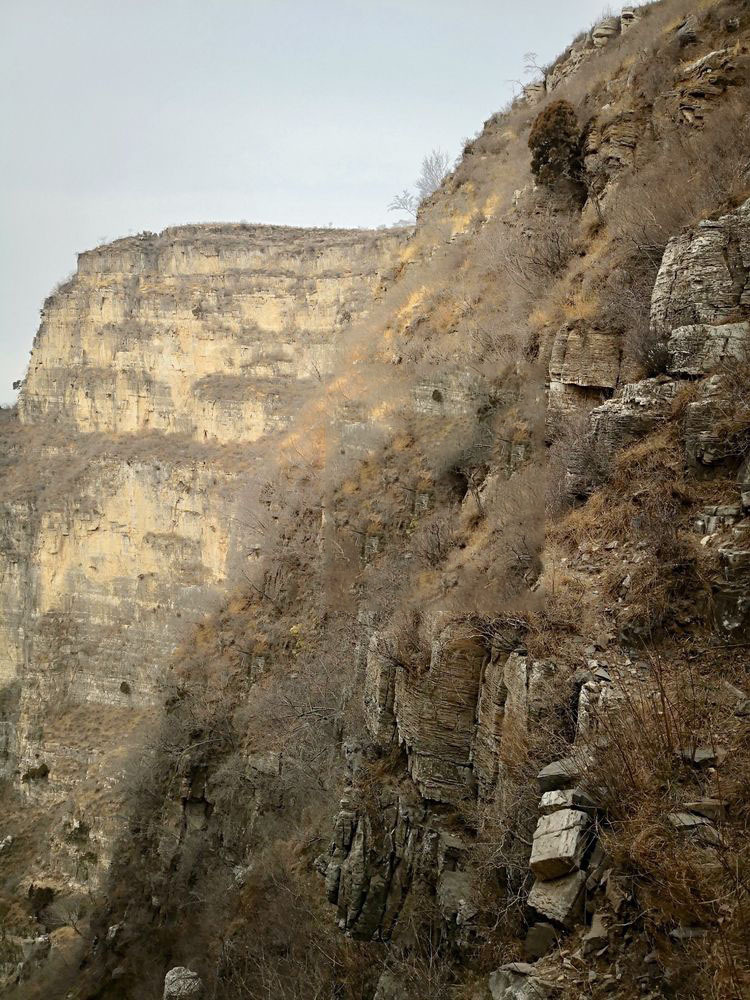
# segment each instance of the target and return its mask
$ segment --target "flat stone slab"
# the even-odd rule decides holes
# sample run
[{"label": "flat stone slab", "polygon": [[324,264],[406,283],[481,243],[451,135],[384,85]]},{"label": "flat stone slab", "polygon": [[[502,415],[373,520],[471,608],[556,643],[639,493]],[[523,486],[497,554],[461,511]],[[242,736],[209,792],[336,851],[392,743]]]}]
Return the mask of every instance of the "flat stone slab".
[{"label": "flat stone slab", "polygon": [[668,814],[667,819],[674,828],[690,836],[694,836],[705,843],[716,845],[721,842],[719,834],[712,822],[704,816],[690,812],[676,812]]},{"label": "flat stone slab", "polygon": [[561,877],[579,868],[588,843],[586,831],[591,822],[591,817],[582,811],[568,808],[559,810],[541,817],[534,832],[532,851],[529,864],[531,869],[539,879],[549,880]]},{"label": "flat stone slab", "polygon": [[704,798],[687,802],[684,805],[685,810],[703,817],[714,822],[726,819],[726,803],[721,800],[713,798]]},{"label": "flat stone slab", "polygon": [[581,776],[581,768],[580,763],[576,758],[570,757],[552,762],[542,769],[537,777],[541,793],[568,788],[576,784]]},{"label": "flat stone slab", "polygon": [[542,795],[540,802],[540,813],[546,815],[562,809],[577,809],[589,813],[594,813],[597,807],[592,798],[585,792],[579,788],[557,790],[546,792]]},{"label": "flat stone slab", "polygon": [[581,911],[583,894],[586,881],[585,872],[577,871],[570,875],[551,881],[544,881],[537,879],[528,897],[528,904],[537,912],[550,920],[569,928],[574,924]]},{"label": "flat stone slab", "polygon": [[560,987],[545,981],[532,974],[535,970],[534,966],[517,961],[490,974],[488,984],[492,1000],[548,1000],[559,995]]}]

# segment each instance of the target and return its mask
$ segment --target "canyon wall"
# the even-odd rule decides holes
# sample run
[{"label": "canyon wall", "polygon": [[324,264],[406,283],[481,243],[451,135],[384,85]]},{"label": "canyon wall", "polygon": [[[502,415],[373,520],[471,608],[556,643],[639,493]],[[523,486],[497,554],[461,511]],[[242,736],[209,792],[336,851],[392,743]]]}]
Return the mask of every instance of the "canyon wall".
[{"label": "canyon wall", "polygon": [[[104,871],[117,806],[107,805],[106,789],[115,786],[120,758],[137,744],[134,734],[164,696],[165,669],[182,636],[233,588],[245,562],[257,558],[257,531],[245,509],[248,482],[261,483],[271,459],[273,435],[286,425],[332,366],[337,337],[362,317],[395,265],[409,231],[308,230],[238,225],[184,226],[121,240],[80,255],[77,273],[46,300],[15,420],[7,417],[2,426],[4,474],[0,495],[0,683],[3,688],[2,748],[5,774],[18,779],[26,799],[50,812],[64,800],[86,830],[94,866],[69,865],[66,877],[93,879],[97,866]],[[92,852],[89,838],[102,841]]]}]

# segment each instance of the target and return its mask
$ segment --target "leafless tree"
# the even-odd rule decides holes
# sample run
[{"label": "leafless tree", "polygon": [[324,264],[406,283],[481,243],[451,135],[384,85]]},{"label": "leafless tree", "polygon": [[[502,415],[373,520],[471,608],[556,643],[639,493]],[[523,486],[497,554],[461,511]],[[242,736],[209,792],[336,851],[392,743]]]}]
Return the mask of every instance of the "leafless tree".
[{"label": "leafless tree", "polygon": [[423,201],[438,189],[448,172],[450,165],[450,159],[447,153],[439,149],[434,149],[423,158],[421,172],[416,184],[419,200]]},{"label": "leafless tree", "polygon": [[407,188],[393,198],[388,207],[389,211],[400,211],[405,212],[412,217],[416,218],[419,205],[435,191],[436,191],[449,171],[450,165],[450,159],[447,153],[439,149],[434,149],[423,158],[420,174],[416,182],[416,193],[412,192]]}]

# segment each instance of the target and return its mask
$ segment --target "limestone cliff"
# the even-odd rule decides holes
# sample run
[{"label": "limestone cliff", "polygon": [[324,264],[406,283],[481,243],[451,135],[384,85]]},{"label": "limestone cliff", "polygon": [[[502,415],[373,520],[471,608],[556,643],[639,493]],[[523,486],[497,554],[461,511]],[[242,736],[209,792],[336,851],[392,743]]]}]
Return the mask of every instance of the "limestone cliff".
[{"label": "limestone cliff", "polygon": [[46,418],[81,430],[128,433],[150,430],[189,434],[202,441],[251,441],[288,422],[295,409],[296,396],[331,370],[337,333],[364,315],[383,276],[394,267],[405,233],[390,231],[305,230],[245,225],[184,226],[121,240],[80,255],[76,274],[47,299],[19,402],[19,417],[24,424]]}]

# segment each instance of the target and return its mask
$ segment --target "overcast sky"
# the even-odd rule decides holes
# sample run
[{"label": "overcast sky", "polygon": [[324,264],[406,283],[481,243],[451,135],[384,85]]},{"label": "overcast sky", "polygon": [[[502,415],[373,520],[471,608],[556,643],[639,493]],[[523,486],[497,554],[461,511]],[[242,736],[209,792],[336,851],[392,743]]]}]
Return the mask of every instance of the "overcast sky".
[{"label": "overcast sky", "polygon": [[511,96],[515,81],[523,77],[524,53],[533,49],[542,63],[551,59],[600,14],[604,0],[193,0],[0,0],[0,402],[12,401],[11,382],[23,376],[41,304],[53,285],[74,271],[77,253],[106,239],[187,222],[244,221],[307,225],[374,226],[395,221],[386,209],[392,195],[415,180],[423,154],[436,146],[457,156],[462,142]]}]

